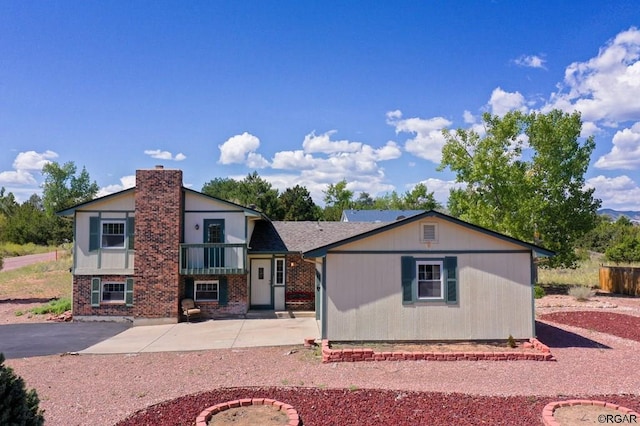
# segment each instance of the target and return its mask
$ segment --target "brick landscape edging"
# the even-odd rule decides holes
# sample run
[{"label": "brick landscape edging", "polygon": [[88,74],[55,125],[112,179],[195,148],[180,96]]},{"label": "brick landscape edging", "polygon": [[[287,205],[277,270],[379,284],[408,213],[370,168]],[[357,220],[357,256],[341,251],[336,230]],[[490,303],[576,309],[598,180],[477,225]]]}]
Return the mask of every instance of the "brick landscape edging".
[{"label": "brick landscape edging", "polygon": [[[561,426],[559,422],[555,420],[553,413],[557,408],[581,405],[588,406],[595,406],[612,409],[621,412],[621,415],[636,416],[636,420],[640,418],[640,414],[630,409],[614,404],[596,400],[566,400],[564,401],[558,401],[549,403],[543,408],[542,415],[543,422],[545,426]],[[605,423],[598,419],[599,423]]]},{"label": "brick landscape edging", "polygon": [[543,361],[556,361],[551,353],[549,347],[545,345],[535,338],[532,338],[525,344],[539,351],[541,353],[519,352],[405,352],[376,352],[372,349],[368,348],[348,349],[331,349],[329,341],[326,339],[322,340],[322,363],[341,362],[382,361],[406,361],[413,360],[440,361],[481,361],[520,360]]},{"label": "brick landscape edging", "polygon": [[289,419],[287,426],[300,426],[300,419],[296,410],[290,405],[273,399],[265,398],[247,398],[243,399],[229,401],[212,406],[202,411],[198,416],[196,420],[196,426],[207,426],[213,415],[226,410],[233,408],[255,405],[272,405],[281,411],[286,413]]}]

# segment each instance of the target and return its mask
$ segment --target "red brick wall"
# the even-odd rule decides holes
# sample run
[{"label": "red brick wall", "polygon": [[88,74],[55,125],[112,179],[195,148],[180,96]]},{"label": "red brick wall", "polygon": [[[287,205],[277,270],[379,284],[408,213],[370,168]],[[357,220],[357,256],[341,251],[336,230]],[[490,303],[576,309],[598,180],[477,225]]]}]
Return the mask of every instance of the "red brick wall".
[{"label": "red brick wall", "polygon": [[182,237],[183,204],[182,171],[158,168],[150,170],[140,170],[136,171],[135,212],[135,263],[134,302],[133,313],[135,318],[178,318],[179,290],[179,247]]},{"label": "red brick wall", "polygon": [[[203,318],[218,318],[230,316],[243,316],[248,311],[247,275],[227,275],[227,293],[228,299],[226,305],[220,306],[217,301],[207,302],[197,301],[196,304],[201,308],[201,314]],[[196,281],[218,280],[220,276],[201,275],[191,276]],[[181,298],[184,297],[185,291],[184,277],[180,284]]]},{"label": "red brick wall", "polygon": [[[314,263],[303,261],[302,256],[298,254],[291,254],[286,256],[285,264],[286,266],[286,281],[285,304],[287,310],[315,310],[315,278],[315,274],[316,268]],[[286,295],[293,292],[297,293],[301,292],[308,293],[311,299],[305,301],[291,300]]]},{"label": "red brick wall", "polygon": [[[125,282],[128,276],[107,275],[103,276],[91,276],[77,275],[73,277],[73,301],[72,312],[74,316],[120,316],[133,317],[133,307],[129,307],[124,304],[106,303],[100,305],[100,307],[92,307],[91,303],[92,285],[92,278],[100,278],[105,282]],[[135,291],[135,281],[134,283],[134,293]]]}]

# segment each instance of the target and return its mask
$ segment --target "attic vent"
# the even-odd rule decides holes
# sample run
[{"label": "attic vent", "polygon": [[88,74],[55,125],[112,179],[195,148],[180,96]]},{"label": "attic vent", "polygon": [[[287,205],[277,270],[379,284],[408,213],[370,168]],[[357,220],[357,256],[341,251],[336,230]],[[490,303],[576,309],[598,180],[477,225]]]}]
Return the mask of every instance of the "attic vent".
[{"label": "attic vent", "polygon": [[402,215],[400,215],[396,217],[396,221],[398,221],[406,218],[406,216]]},{"label": "attic vent", "polygon": [[421,241],[424,242],[433,242],[437,241],[437,229],[436,224],[424,223],[422,224],[421,225]]}]

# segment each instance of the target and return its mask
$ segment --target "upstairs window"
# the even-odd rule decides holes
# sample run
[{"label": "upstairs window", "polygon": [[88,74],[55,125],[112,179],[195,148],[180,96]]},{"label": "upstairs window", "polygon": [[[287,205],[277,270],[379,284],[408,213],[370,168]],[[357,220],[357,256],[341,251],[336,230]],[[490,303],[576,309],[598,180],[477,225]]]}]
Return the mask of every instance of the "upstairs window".
[{"label": "upstairs window", "polygon": [[134,249],[134,217],[130,216],[125,219],[108,219],[104,220],[97,216],[93,216],[89,218],[89,250],[93,251],[101,249],[120,249],[125,248],[130,249]]},{"label": "upstairs window", "polygon": [[101,248],[125,248],[125,221],[103,221],[101,225]]}]

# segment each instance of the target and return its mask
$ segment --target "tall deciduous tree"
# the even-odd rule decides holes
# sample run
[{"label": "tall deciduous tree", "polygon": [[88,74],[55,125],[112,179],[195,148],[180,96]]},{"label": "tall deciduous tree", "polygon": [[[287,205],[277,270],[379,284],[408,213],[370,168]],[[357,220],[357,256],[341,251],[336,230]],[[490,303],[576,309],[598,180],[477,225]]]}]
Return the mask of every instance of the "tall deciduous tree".
[{"label": "tall deciduous tree", "polygon": [[440,169],[449,168],[457,174],[457,181],[466,184],[465,188],[451,190],[448,207],[451,214],[464,220],[528,241],[538,243],[556,252],[556,256],[548,261],[548,266],[576,266],[575,242],[596,225],[596,212],[601,202],[593,197],[594,189],[586,189],[584,178],[595,143],[593,137],[578,141],[582,125],[579,113],[567,114],[555,109],[548,114],[511,112],[502,117],[485,114],[483,118],[486,134],[482,136],[473,130],[442,131],[446,140]]},{"label": "tall deciduous tree", "polygon": [[[97,195],[99,188],[95,181],[92,182],[86,168],[83,168],[79,175],[76,175],[77,169],[73,162],[66,162],[62,166],[55,162],[51,162],[44,165],[42,172],[44,178],[42,203],[48,216],[54,217],[55,212],[71,207],[77,204],[92,200]],[[72,230],[70,221],[55,216],[54,222],[56,225],[53,234],[53,243],[57,244],[73,239]]]},{"label": "tall deciduous tree", "polygon": [[295,187],[286,189],[279,197],[280,211],[282,214],[281,220],[295,221],[314,220],[319,219],[320,213],[319,207],[315,205],[308,190],[304,186],[296,185]]},{"label": "tall deciduous tree", "polygon": [[330,184],[327,189],[323,193],[325,194],[324,201],[326,204],[323,214],[324,216],[324,220],[331,221],[339,221],[343,210],[352,208],[353,204],[353,191],[347,189],[347,182],[345,178],[339,182],[335,184]]}]

